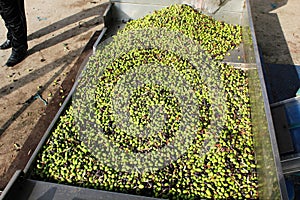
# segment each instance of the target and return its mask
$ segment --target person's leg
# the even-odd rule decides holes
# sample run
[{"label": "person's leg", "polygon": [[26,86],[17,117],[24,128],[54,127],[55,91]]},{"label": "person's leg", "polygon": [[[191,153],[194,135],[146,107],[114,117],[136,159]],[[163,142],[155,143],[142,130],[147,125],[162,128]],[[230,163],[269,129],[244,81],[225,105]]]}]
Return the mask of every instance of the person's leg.
[{"label": "person's leg", "polygon": [[24,0],[0,0],[1,4],[4,4],[1,6],[3,9],[2,16],[9,31],[12,36],[12,47],[16,49],[22,48],[26,48],[27,50],[27,32],[26,19],[24,9]]},{"label": "person's leg", "polygon": [[7,37],[6,41],[2,44],[0,45],[0,49],[3,50],[8,49],[12,47],[12,39],[13,37],[11,32],[8,28]]},{"label": "person's leg", "polygon": [[[28,49],[27,38],[27,27],[25,11],[24,0],[17,0],[17,5],[16,12],[17,12],[19,16],[18,18],[20,19],[21,23],[19,24],[20,26],[19,32],[16,32],[16,36],[12,31],[13,37],[14,38],[16,38],[16,46],[15,48],[17,48],[21,46],[27,49]],[[14,47],[14,43],[13,46]],[[13,40],[14,42],[14,39]]]},{"label": "person's leg", "polygon": [[28,45],[27,44],[27,36],[26,19],[24,9],[24,0],[0,0],[0,5],[3,9],[2,14],[2,18],[3,18],[8,29],[11,32],[12,36],[12,53],[8,60],[6,64],[6,66],[13,66],[24,60],[27,54]]},{"label": "person's leg", "polygon": [[7,40],[12,40],[12,36],[13,38],[12,33],[8,28],[7,35]]},{"label": "person's leg", "polygon": [[27,24],[26,19],[25,8],[24,1],[26,0],[18,0],[18,7],[20,11],[21,15],[20,15],[21,17],[22,23],[24,27],[24,38],[26,41],[26,45],[27,43]]},{"label": "person's leg", "polygon": [[[0,49],[2,49],[2,50],[11,48],[11,44],[12,38],[13,37],[12,34],[7,25],[7,23],[5,23],[5,25],[7,29],[7,36],[6,41],[2,44],[0,45]],[[2,6],[3,6],[1,2],[0,3],[0,15],[3,19],[3,10]]]}]

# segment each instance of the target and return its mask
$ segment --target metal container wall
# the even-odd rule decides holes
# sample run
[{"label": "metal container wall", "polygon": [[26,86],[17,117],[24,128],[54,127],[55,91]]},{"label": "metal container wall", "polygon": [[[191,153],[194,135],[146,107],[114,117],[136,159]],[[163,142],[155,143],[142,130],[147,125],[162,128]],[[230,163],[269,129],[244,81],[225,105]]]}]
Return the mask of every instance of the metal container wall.
[{"label": "metal container wall", "polygon": [[288,197],[284,178],[282,170],[275,132],[273,125],[272,117],[262,68],[259,52],[256,40],[249,1],[246,1],[246,7],[243,11],[243,40],[246,59],[246,63],[255,63],[254,68],[251,68],[248,72],[251,109],[254,137],[254,142],[257,164],[258,169],[259,193],[261,199],[287,199]]},{"label": "metal container wall", "polygon": [[[279,154],[269,104],[263,75],[262,68],[252,21],[250,5],[248,0],[230,0],[224,5],[214,14],[205,13],[210,15],[214,18],[232,24],[238,24],[242,26],[243,34],[243,41],[239,53],[233,51],[230,57],[225,58],[225,61],[244,69],[248,72],[251,107],[251,114],[253,126],[255,151],[258,169],[257,168],[259,183],[259,195],[261,199],[287,199],[287,192],[281,166]],[[167,0],[163,1],[157,0],[152,1],[140,0],[113,0],[113,5],[105,21],[108,27],[120,22],[139,18],[158,9],[168,6],[175,3],[187,3],[192,5],[196,1],[190,0]],[[237,59],[239,54],[242,60]]]},{"label": "metal container wall", "polygon": [[[259,183],[259,199],[287,199],[287,193],[281,167],[277,145],[269,104],[257,45],[253,27],[250,6],[248,0],[229,0],[214,14],[210,14],[216,19],[221,20],[231,24],[238,24],[242,26],[243,34],[243,41],[238,51],[232,51],[230,57],[227,57],[223,60],[247,71],[249,81],[249,85],[251,108],[251,114],[253,127],[255,151],[258,169],[257,168]],[[123,27],[125,22],[131,19],[136,19],[144,16],[149,13],[175,3],[179,4],[186,3],[193,5],[194,0],[154,0],[150,1],[146,0],[111,0],[112,5],[109,5],[104,15],[106,37],[115,34],[118,29]],[[30,168],[32,167],[38,153],[44,143],[51,133],[63,109],[62,107],[58,114],[53,121],[25,169],[25,177],[30,176]],[[63,188],[67,191],[72,192],[76,190],[82,190],[83,194],[92,192],[87,189],[76,189],[76,187],[67,186]],[[30,190],[37,193],[42,192],[46,193],[49,189],[49,185],[43,190],[34,186]],[[100,197],[95,194],[104,195],[100,192],[93,191],[96,199]],[[76,86],[77,81],[73,89],[68,97],[69,101]],[[16,194],[16,192],[10,192],[16,195],[22,196],[22,194]],[[56,184],[50,187],[59,187]],[[119,199],[127,199],[120,196]],[[43,183],[34,182],[38,185]],[[67,105],[66,101],[63,107]],[[98,42],[102,41],[99,38]],[[64,195],[64,192],[59,193]],[[32,181],[29,179],[25,181]]]}]

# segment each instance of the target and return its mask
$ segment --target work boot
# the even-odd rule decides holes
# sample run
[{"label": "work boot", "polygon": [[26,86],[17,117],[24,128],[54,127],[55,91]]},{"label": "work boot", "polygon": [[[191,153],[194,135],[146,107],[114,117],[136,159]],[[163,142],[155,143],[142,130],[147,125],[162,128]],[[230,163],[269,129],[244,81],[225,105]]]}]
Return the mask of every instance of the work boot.
[{"label": "work boot", "polygon": [[19,63],[25,59],[27,55],[27,49],[25,48],[24,48],[17,50],[17,51],[13,49],[11,54],[7,62],[6,61],[6,66],[8,67],[12,67],[17,64]]},{"label": "work boot", "polygon": [[12,41],[10,40],[6,40],[2,45],[1,43],[0,49],[3,50],[8,49],[12,47]]}]

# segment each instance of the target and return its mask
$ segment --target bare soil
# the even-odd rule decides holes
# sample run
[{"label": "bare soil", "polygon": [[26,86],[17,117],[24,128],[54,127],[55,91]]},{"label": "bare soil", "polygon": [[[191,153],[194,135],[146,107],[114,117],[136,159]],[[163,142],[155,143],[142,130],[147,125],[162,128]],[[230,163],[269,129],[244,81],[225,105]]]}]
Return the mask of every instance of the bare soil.
[{"label": "bare soil", "polygon": [[[62,85],[66,78],[70,79],[72,73],[73,81],[76,76],[76,62],[83,49],[94,33],[102,28],[103,24],[101,17],[107,5],[102,1],[78,0],[61,1],[59,0],[48,1],[42,0],[26,0],[26,10],[28,25],[29,55],[23,62],[12,68],[0,67],[0,179],[0,190],[4,188],[15,171],[24,167],[46,129],[45,125],[50,120],[42,119],[45,115],[53,118],[63,100],[72,84]],[[0,51],[0,65],[4,65],[10,54],[11,50]],[[6,30],[2,21],[0,24],[0,40],[5,41]],[[50,102],[47,106],[39,99],[34,100],[32,97],[38,92],[46,101]],[[51,109],[54,110],[51,114]]]},{"label": "bare soil", "polygon": [[262,0],[264,1],[251,0],[253,17],[254,25],[258,44],[262,52],[265,63],[279,64],[300,65],[300,21],[299,23],[300,12],[299,14],[300,5],[298,0]]}]

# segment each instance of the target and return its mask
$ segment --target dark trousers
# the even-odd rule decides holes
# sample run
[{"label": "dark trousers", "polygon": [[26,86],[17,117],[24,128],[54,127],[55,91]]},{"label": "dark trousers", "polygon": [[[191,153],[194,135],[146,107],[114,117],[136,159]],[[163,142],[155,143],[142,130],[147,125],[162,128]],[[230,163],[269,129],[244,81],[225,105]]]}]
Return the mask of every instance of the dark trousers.
[{"label": "dark trousers", "polygon": [[12,46],[13,50],[17,51],[21,49],[23,50],[28,48],[27,39],[27,31],[26,18],[24,4],[24,0],[0,0],[0,14],[3,19],[5,23],[5,25],[8,31],[7,34],[7,39],[11,40],[12,42]]}]

